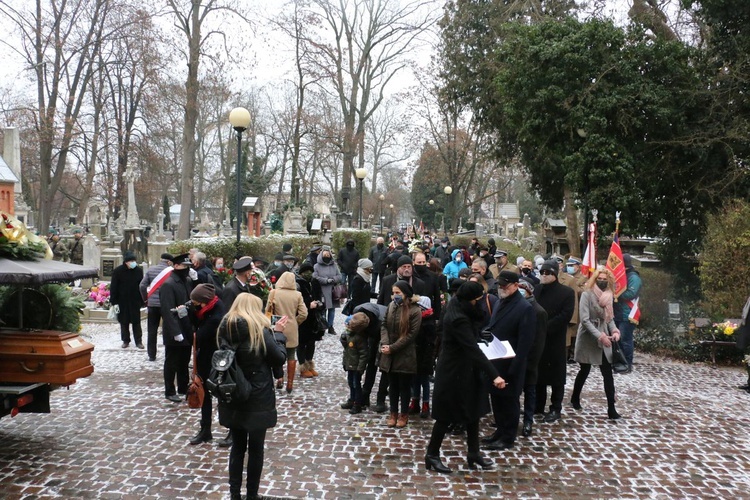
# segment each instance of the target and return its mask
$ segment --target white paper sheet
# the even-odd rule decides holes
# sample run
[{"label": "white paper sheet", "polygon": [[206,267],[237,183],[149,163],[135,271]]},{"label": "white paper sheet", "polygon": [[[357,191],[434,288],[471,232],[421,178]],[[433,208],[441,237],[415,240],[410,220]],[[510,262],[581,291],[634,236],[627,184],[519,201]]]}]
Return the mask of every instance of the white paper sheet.
[{"label": "white paper sheet", "polygon": [[489,360],[500,359],[507,359],[515,357],[515,353],[512,347],[508,341],[501,341],[493,336],[492,342],[488,344],[479,341],[478,346]]}]

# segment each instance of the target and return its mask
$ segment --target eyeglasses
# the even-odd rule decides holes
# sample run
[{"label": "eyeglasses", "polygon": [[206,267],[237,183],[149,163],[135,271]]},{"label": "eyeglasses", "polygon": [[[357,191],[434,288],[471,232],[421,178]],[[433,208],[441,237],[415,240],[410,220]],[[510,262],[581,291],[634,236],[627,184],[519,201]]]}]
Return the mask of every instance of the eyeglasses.
[{"label": "eyeglasses", "polygon": [[554,273],[552,271],[548,270],[540,270],[540,275],[553,275]]}]

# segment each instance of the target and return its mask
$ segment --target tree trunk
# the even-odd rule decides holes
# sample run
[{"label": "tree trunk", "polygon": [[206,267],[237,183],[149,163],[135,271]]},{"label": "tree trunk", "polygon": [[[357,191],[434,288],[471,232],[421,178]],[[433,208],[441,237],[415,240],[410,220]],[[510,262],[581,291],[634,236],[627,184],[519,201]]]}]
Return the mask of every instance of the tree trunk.
[{"label": "tree trunk", "polygon": [[566,233],[570,254],[577,257],[582,257],[580,242],[580,234],[578,220],[578,213],[576,208],[574,195],[571,189],[565,185],[564,190],[565,216],[566,220]]}]

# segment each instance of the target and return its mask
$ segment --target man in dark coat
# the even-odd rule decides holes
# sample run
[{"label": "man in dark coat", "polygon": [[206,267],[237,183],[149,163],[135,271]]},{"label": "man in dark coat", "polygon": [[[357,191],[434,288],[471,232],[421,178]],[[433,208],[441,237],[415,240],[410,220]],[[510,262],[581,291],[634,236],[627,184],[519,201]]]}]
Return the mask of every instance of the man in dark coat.
[{"label": "man in dark coat", "polygon": [[118,320],[121,330],[122,349],[130,346],[130,325],[132,325],[133,337],[136,345],[140,350],[145,348],[142,342],[142,332],[140,314],[140,309],[144,303],[140,293],[139,286],[143,276],[143,270],[137,264],[135,255],[131,252],[125,252],[123,260],[123,264],[114,269],[110,289],[110,303],[119,307]]},{"label": "man in dark coat", "polygon": [[[384,264],[384,272],[386,276],[396,273],[398,266],[398,261],[404,254],[404,247],[402,243],[398,243],[392,251],[385,257]],[[380,290],[382,291],[382,284],[381,282]]]},{"label": "man in dark coat", "polygon": [[516,354],[513,358],[492,360],[493,364],[502,378],[506,381],[507,386],[503,389],[492,388],[490,392],[493,412],[498,429],[494,433],[483,440],[487,445],[487,449],[498,450],[512,448],[516,439],[520,410],[520,396],[523,389],[527,360],[536,333],[536,316],[532,306],[518,290],[519,275],[510,271],[502,271],[497,279],[499,290],[500,304],[493,312],[488,329],[499,340],[509,342]]},{"label": "man in dark coat", "polygon": [[[186,394],[189,382],[188,367],[191,355],[193,328],[185,305],[189,299],[192,288],[192,282],[189,278],[189,272],[192,264],[188,254],[182,254],[174,258],[173,270],[160,289],[160,299],[163,324],[162,329],[163,341],[165,348],[164,377],[165,387],[165,397],[170,401],[179,402],[184,399],[176,394]],[[177,389],[175,390],[175,377],[177,381]]]},{"label": "man in dark coat", "polygon": [[268,279],[270,280],[271,284],[275,286],[283,273],[288,272],[294,272],[294,267],[298,258],[290,254],[286,254],[282,256],[282,262],[280,266],[275,269],[269,274],[267,274]]},{"label": "man in dark coat", "polygon": [[536,317],[536,333],[527,360],[526,373],[524,383],[524,398],[522,435],[525,437],[531,436],[533,429],[533,417],[536,405],[536,387],[538,375],[538,364],[545,344],[547,328],[547,312],[538,304],[533,295],[534,289],[534,282],[527,277],[523,276],[519,278],[519,291],[533,307]]},{"label": "man in dark coat", "polygon": [[227,311],[230,309],[234,301],[238,295],[249,291],[248,286],[248,277],[253,267],[252,258],[246,257],[236,261],[233,266],[234,277],[226,284],[222,293],[222,300]]},{"label": "man in dark coat", "polygon": [[153,282],[161,272],[172,265],[173,256],[168,253],[162,253],[159,264],[149,267],[140,283],[139,288],[143,301],[147,303],[147,352],[149,361],[155,361],[157,350],[157,338],[158,328],[161,322],[161,306],[159,298],[159,287],[152,291],[149,297],[149,287],[155,285]]},{"label": "man in dark coat", "polygon": [[534,294],[537,301],[548,313],[547,334],[544,349],[539,363],[536,402],[536,412],[544,412],[547,396],[547,386],[551,386],[550,412],[543,417],[545,422],[550,423],[560,419],[566,379],[566,337],[567,327],[573,315],[575,304],[575,292],[558,281],[559,267],[557,260],[551,258],[543,263],[540,270],[540,285],[535,288]]},{"label": "man in dark coat", "polygon": [[[337,262],[341,271],[347,278],[347,283],[348,289],[351,290],[351,283],[357,271],[357,264],[361,257],[356,249],[354,240],[351,239],[346,241],[345,247],[339,250]],[[349,290],[349,297],[351,297]]]},{"label": "man in dark coat", "polygon": [[385,273],[385,260],[387,256],[387,250],[384,244],[384,237],[378,237],[374,246],[369,251],[368,259],[373,263],[371,285],[371,293],[377,293],[379,289],[378,287],[382,285],[382,281]]}]

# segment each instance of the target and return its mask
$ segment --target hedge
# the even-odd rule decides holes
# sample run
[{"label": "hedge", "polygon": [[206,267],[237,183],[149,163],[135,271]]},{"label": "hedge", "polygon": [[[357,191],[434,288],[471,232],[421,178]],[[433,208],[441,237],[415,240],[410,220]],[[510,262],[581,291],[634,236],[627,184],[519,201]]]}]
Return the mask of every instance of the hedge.
[{"label": "hedge", "polygon": [[208,258],[221,257],[228,263],[233,262],[237,255],[243,256],[248,255],[271,262],[276,254],[282,251],[283,243],[292,243],[291,253],[300,259],[304,259],[312,246],[320,241],[319,236],[272,234],[268,236],[254,237],[242,237],[238,248],[236,238],[211,238],[191,239],[175,242],[169,246],[169,251],[174,255],[186,253],[193,247],[206,254]]}]

